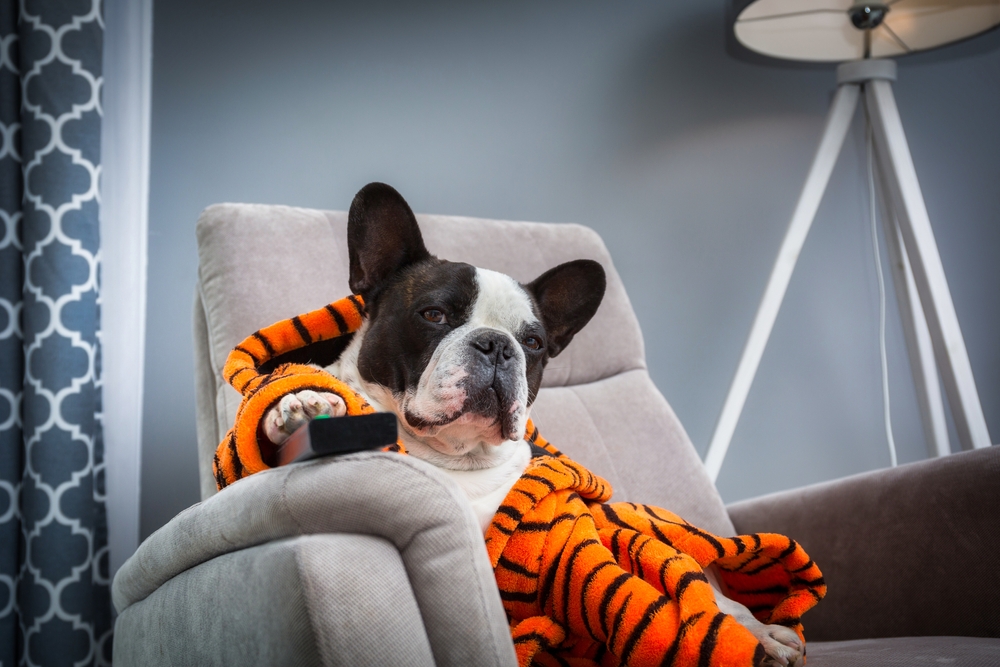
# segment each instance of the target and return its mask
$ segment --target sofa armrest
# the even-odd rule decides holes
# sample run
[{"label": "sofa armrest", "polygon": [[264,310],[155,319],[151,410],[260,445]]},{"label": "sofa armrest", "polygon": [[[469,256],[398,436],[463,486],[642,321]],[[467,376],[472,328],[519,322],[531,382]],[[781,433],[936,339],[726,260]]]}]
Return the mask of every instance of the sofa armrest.
[{"label": "sofa armrest", "polygon": [[823,571],[829,594],[804,620],[810,640],[840,640],[901,636],[947,635],[1000,637],[1000,447],[992,447],[853,476],[835,481],[735,503],[727,508],[738,533],[773,532],[785,534],[800,542]]},{"label": "sofa armrest", "polygon": [[[517,664],[504,612],[478,523],[456,484],[436,468],[414,458],[391,453],[367,452],[268,470],[243,479],[205,501],[188,508],[147,539],[117,573],[112,586],[112,599],[119,614],[146,598],[177,575],[218,557],[259,545],[300,535],[340,534],[365,535],[383,539],[398,550],[437,665],[508,665]],[[364,563],[356,563],[360,579],[370,575]]]}]

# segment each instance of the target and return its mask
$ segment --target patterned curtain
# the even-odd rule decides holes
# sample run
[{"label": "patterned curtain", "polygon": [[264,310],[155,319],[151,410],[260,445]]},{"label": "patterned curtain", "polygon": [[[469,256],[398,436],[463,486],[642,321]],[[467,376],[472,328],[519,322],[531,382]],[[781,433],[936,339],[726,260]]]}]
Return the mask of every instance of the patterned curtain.
[{"label": "patterned curtain", "polygon": [[0,256],[0,665],[110,665],[111,629],[101,419],[99,324],[99,201],[103,24],[100,0],[0,0]]}]

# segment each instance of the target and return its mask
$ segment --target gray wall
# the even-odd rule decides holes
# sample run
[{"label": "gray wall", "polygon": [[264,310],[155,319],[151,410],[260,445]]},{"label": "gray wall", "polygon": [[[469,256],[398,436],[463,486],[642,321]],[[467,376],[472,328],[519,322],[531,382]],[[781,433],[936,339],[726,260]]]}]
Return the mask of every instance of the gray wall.
[{"label": "gray wall", "polygon": [[[144,536],[198,498],[190,315],[196,272],[194,224],[204,206],[227,200],[345,209],[359,186],[376,179],[396,185],[417,211],[513,219],[581,222],[603,234],[633,300],[645,333],[651,374],[703,454],[822,126],[835,83],[832,70],[759,66],[726,56],[722,0],[618,3],[582,2],[430,3],[234,2],[178,1],[155,3],[148,332],[143,454],[142,527]],[[857,122],[806,245],[718,484],[727,501],[889,465],[882,421],[877,330],[878,296],[866,203],[862,133]],[[994,440],[1000,439],[1000,366],[998,289],[1000,285],[1000,35],[993,33],[979,40],[901,61],[896,93]],[[890,285],[888,339],[893,421],[901,462],[921,459],[926,452]],[[330,297],[342,295],[347,286],[333,285]]]}]

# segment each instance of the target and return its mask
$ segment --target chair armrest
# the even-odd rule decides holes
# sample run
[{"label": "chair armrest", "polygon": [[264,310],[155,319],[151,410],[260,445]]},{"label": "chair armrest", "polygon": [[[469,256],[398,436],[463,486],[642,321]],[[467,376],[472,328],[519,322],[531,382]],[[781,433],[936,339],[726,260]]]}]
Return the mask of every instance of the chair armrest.
[{"label": "chair armrest", "polygon": [[821,484],[735,503],[727,508],[738,533],[774,532],[788,535],[800,543],[821,568],[828,586],[828,595],[804,620],[810,640],[840,640],[901,636],[946,635],[1000,637],[1000,447],[993,447],[862,474]]},{"label": "chair armrest", "polygon": [[201,563],[171,578],[143,600],[130,605],[116,619],[112,654],[115,667],[210,665],[214,667],[269,667],[287,665],[332,666],[336,665],[434,667],[434,658],[413,590],[396,546],[381,538],[365,535],[338,533],[295,536],[227,553]]},{"label": "chair armrest", "polygon": [[[268,470],[243,479],[210,498],[185,510],[147,539],[117,573],[112,586],[112,599],[119,613],[147,597],[173,577],[213,558],[259,545],[300,535],[347,533],[381,538],[397,548],[418,605],[436,665],[517,664],[507,623],[479,525],[457,485],[439,470],[413,457],[381,452],[366,452]],[[359,573],[366,566],[358,562]]]}]

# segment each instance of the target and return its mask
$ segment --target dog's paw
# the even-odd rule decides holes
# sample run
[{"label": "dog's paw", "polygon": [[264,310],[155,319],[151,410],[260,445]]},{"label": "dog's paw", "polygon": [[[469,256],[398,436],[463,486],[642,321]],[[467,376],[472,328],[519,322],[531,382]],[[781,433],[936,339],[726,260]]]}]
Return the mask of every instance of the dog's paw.
[{"label": "dog's paw", "polygon": [[766,656],[762,663],[762,667],[800,667],[804,666],[805,648],[797,634],[792,630],[784,626],[757,624],[757,626],[747,628],[757,638],[764,650]]},{"label": "dog's paw", "polygon": [[346,405],[341,397],[333,393],[305,390],[285,395],[276,406],[266,413],[263,426],[266,437],[274,444],[282,444],[291,434],[316,416],[324,415],[334,417],[344,416],[346,412]]},{"label": "dog's paw", "polygon": [[745,606],[727,597],[717,590],[713,589],[719,609],[732,617],[752,634],[760,643],[764,652],[763,659],[754,663],[759,667],[803,667],[805,655],[805,647],[795,631],[781,625],[767,625],[757,620]]}]

